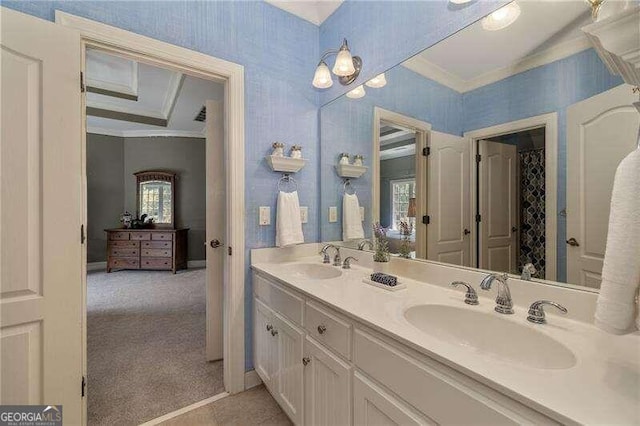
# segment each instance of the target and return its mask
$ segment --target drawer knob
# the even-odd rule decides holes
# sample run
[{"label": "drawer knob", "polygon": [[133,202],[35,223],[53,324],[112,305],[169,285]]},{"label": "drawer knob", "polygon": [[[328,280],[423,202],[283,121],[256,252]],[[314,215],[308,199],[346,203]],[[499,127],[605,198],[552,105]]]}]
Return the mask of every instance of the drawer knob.
[{"label": "drawer knob", "polygon": [[303,357],[302,360],[303,365],[306,366],[311,362],[311,359],[307,357]]},{"label": "drawer knob", "polygon": [[278,331],[276,329],[272,329],[271,331],[271,335],[274,336],[278,335]]},{"label": "drawer knob", "polygon": [[325,333],[327,329],[326,330],[326,326],[322,325],[319,325],[317,328],[317,330],[319,334],[323,334]]}]

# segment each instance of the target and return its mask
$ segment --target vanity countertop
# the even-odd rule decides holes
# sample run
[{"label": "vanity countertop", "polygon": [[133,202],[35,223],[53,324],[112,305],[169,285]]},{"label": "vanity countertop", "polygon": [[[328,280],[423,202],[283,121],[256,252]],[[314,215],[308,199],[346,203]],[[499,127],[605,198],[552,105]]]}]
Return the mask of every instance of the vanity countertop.
[{"label": "vanity countertop", "polygon": [[[342,313],[408,345],[412,348],[457,370],[562,423],[603,424],[640,424],[640,332],[622,336],[610,335],[589,324],[560,317],[548,311],[548,324],[536,325],[528,322],[526,309],[515,305],[515,315],[501,315],[493,311],[495,290],[488,293],[480,292],[480,304],[475,307],[463,304],[464,292],[403,278],[408,288],[392,292],[362,283],[363,276],[371,273],[371,269],[355,266],[350,270],[340,269],[342,276],[326,280],[312,280],[294,273],[286,266],[298,263],[322,263],[317,255],[282,263],[259,262],[252,265],[253,269],[306,295],[320,300]],[[536,330],[564,344],[575,354],[577,361],[573,367],[566,369],[539,369],[507,362],[491,354],[481,352],[457,342],[440,340],[419,330],[405,319],[404,312],[408,307],[422,304],[446,305],[488,313]]]}]

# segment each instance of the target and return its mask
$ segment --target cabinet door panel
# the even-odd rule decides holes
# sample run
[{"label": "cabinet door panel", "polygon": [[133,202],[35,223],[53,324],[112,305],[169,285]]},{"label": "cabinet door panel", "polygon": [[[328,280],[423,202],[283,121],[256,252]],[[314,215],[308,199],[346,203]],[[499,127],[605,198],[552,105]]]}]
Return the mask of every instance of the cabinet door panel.
[{"label": "cabinet door panel", "polygon": [[277,352],[276,377],[275,381],[276,385],[276,399],[278,399],[283,409],[295,424],[301,424],[303,420],[302,413],[303,374],[302,363],[304,336],[303,332],[278,314],[274,312],[274,328],[277,334]]},{"label": "cabinet door panel", "polygon": [[276,364],[277,350],[277,337],[272,335],[269,329],[273,327],[273,312],[264,304],[254,297],[254,368],[265,384],[268,388],[273,390],[274,383],[273,383]]},{"label": "cabinet door panel", "polygon": [[351,424],[351,408],[350,375],[351,369],[349,365],[313,339],[307,335],[305,342],[305,356],[308,360],[308,364],[304,367],[305,394],[305,422],[306,426],[315,425],[346,425]]}]

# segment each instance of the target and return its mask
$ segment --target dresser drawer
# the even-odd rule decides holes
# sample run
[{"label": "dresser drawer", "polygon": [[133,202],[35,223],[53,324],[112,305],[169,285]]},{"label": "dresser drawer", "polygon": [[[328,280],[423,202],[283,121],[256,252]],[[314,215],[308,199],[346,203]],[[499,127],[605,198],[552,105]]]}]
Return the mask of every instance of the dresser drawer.
[{"label": "dresser drawer", "polygon": [[173,233],[167,232],[155,232],[151,234],[151,238],[152,240],[165,241],[172,241],[173,239]]},{"label": "dresser drawer", "polygon": [[287,317],[299,325],[303,323],[303,312],[304,300],[300,297],[292,293],[254,273],[253,283],[255,295],[270,308]]},{"label": "dresser drawer", "polygon": [[109,239],[112,240],[129,240],[130,238],[130,233],[125,231],[121,231],[123,232],[109,232]]},{"label": "dresser drawer", "polygon": [[140,243],[142,247],[142,248],[161,249],[171,249],[172,247],[172,242],[170,241],[144,241]]},{"label": "dresser drawer", "polygon": [[145,232],[131,232],[131,240],[135,240],[139,241],[144,240],[150,240],[151,238],[151,233]]},{"label": "dresser drawer", "polygon": [[128,257],[113,257],[109,259],[108,266],[109,268],[113,268],[120,269],[118,268],[127,269],[139,269],[139,259],[136,257],[126,258]]},{"label": "dresser drawer", "polygon": [[351,359],[351,325],[340,315],[327,308],[312,302],[307,301],[304,318],[305,328],[310,335],[342,356],[347,359]]},{"label": "dresser drawer", "polygon": [[170,249],[145,249],[143,248],[141,252],[143,257],[172,257],[172,250]]},{"label": "dresser drawer", "polygon": [[113,257],[137,257],[139,254],[139,250],[137,247],[133,248],[129,247],[113,247],[113,246],[109,248],[109,255]]},{"label": "dresser drawer", "polygon": [[121,240],[114,240],[109,242],[109,248],[138,248],[139,246],[139,242],[135,241]]},{"label": "dresser drawer", "polygon": [[142,269],[149,269],[168,270],[172,269],[172,258],[154,258],[150,257],[148,258],[141,258],[140,264]]}]

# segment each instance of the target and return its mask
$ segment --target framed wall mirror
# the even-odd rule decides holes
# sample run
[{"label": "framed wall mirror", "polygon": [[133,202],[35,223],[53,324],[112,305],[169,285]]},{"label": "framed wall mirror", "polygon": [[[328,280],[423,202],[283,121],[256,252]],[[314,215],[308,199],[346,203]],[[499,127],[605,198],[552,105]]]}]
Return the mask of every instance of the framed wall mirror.
[{"label": "framed wall mirror", "polygon": [[[339,97],[321,107],[321,240],[329,242],[342,240],[342,221],[328,222],[329,207],[341,208],[341,179],[334,170],[338,153],[362,154],[369,169],[361,178],[353,180],[364,214],[365,238],[372,238],[371,224],[379,221],[386,229],[392,253],[402,237],[400,222],[408,223],[413,257],[419,261],[433,261],[521,276],[523,271],[537,281],[557,285],[567,285],[589,291],[598,291],[606,242],[613,177],[619,162],[636,147],[640,117],[632,105],[638,95],[606,66],[581,29],[592,22],[590,6],[584,1],[571,0],[562,2],[512,2],[504,7],[518,7],[517,19],[505,27],[493,28],[484,18],[386,71],[383,88],[360,83],[365,95]],[[342,244],[356,249],[361,241],[348,241]]]},{"label": "framed wall mirror", "polygon": [[175,228],[175,174],[170,172],[162,171],[144,171],[133,174],[136,178],[137,198],[137,212],[138,216],[147,215],[146,217],[152,219],[154,227],[159,228]]}]

